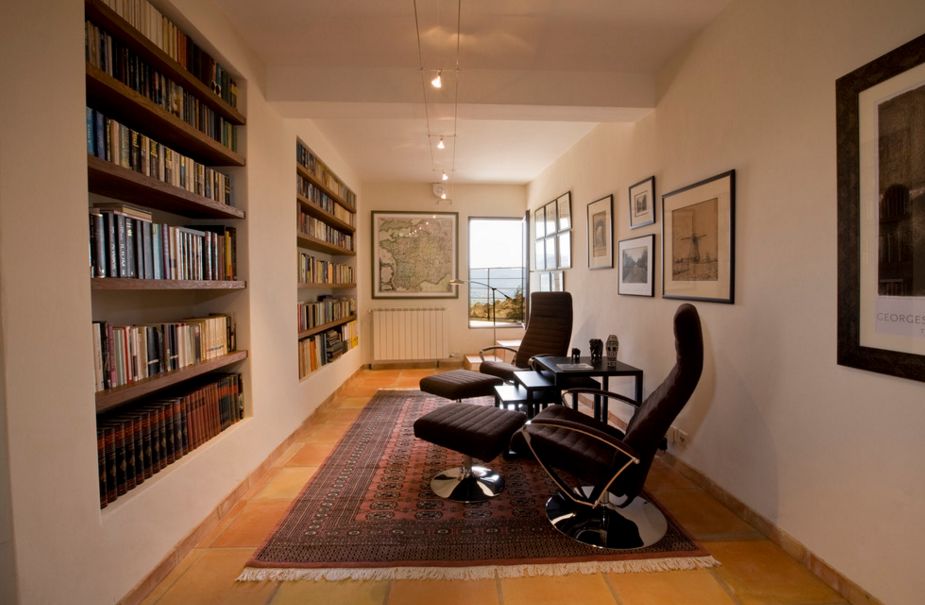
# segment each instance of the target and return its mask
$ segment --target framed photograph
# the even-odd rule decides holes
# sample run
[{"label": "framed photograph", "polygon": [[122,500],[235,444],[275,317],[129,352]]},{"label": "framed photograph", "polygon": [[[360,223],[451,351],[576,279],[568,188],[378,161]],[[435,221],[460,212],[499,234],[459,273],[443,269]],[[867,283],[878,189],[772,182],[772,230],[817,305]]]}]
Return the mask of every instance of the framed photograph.
[{"label": "framed photograph", "polygon": [[558,264],[557,269],[566,269],[571,268],[571,232],[569,231],[558,234],[557,239]]},{"label": "framed photograph", "polygon": [[551,273],[546,271],[537,272],[537,285],[538,291],[543,292],[547,292],[551,291]]},{"label": "framed photograph", "polygon": [[545,210],[546,226],[545,228],[547,237],[556,233],[557,229],[557,218],[558,214],[557,207],[557,201],[553,200],[545,205]]},{"label": "framed photograph", "polygon": [[458,290],[449,283],[457,278],[458,224],[458,214],[446,212],[386,212],[372,211],[372,274],[373,298],[458,298]]},{"label": "framed photograph", "polygon": [[837,173],[838,187],[838,364],[925,382],[925,153],[925,133],[921,117],[925,111],[925,34],[836,80]]},{"label": "framed photograph", "polygon": [[545,238],[545,269],[549,270],[558,268],[557,241],[557,237],[554,235]]},{"label": "framed photograph", "polygon": [[628,201],[629,205],[630,225],[632,229],[655,223],[656,219],[655,200],[655,177],[651,176],[630,186]]},{"label": "framed photograph", "polygon": [[662,196],[663,298],[716,302],[732,304],[734,300],[734,281],[735,171],[732,170],[671,192]]},{"label": "framed photograph", "polygon": [[644,236],[622,240],[618,241],[618,294],[640,296],[654,297],[655,235],[651,234]]},{"label": "framed photograph", "polygon": [[590,269],[604,269],[613,267],[613,249],[612,245],[613,233],[613,222],[612,218],[613,204],[613,194],[587,204],[588,250],[588,265]]},{"label": "framed photograph", "polygon": [[534,217],[535,239],[540,239],[546,236],[546,228],[545,207],[539,207],[534,213]]},{"label": "framed photograph", "polygon": [[546,269],[546,263],[545,238],[535,240],[535,252],[534,265],[536,270],[541,271]]},{"label": "framed photograph", "polygon": [[559,232],[571,230],[570,196],[570,191],[557,198],[558,228]]},{"label": "framed photograph", "polygon": [[561,292],[565,291],[564,283],[564,279],[565,271],[554,271],[550,273],[550,291],[557,292]]}]

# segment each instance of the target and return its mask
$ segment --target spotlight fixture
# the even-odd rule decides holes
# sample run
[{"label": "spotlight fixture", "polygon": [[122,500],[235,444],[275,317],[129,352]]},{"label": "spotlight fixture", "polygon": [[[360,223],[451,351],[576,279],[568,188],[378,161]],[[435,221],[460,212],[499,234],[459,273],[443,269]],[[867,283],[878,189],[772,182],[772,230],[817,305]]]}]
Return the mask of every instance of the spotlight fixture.
[{"label": "spotlight fixture", "polygon": [[444,171],[443,170],[441,178],[443,182],[444,181],[447,181],[449,178],[448,174]]},{"label": "spotlight fixture", "polygon": [[447,199],[447,195],[445,191],[443,191],[440,196],[440,199],[445,200]]},{"label": "spotlight fixture", "polygon": [[436,146],[436,148],[442,150],[446,148],[444,147],[446,147],[443,136],[442,138],[441,136]]},{"label": "spotlight fixture", "polygon": [[438,70],[436,75],[430,82],[433,88],[438,89],[442,89],[442,70]]}]

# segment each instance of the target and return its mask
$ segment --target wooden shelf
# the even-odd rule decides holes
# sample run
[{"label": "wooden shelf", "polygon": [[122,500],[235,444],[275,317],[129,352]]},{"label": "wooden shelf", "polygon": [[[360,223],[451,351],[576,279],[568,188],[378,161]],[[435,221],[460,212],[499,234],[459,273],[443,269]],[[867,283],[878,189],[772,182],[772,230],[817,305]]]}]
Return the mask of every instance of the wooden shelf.
[{"label": "wooden shelf", "polygon": [[305,248],[334,255],[345,256],[356,256],[355,251],[340,247],[318,239],[308,234],[301,232],[297,232],[298,245]]},{"label": "wooden shelf", "polygon": [[146,207],[194,218],[212,218],[241,219],[245,218],[245,212],[238,208],[192,193],[156,179],[112,163],[92,155],[88,155],[88,168],[89,190],[94,193],[137,203]]},{"label": "wooden shelf", "polygon": [[245,166],[244,157],[176,116],[168,112],[146,97],[98,69],[86,63],[86,80],[88,105],[167,146],[196,160],[211,166]]},{"label": "wooden shelf", "polygon": [[326,186],[319,178],[306,168],[297,162],[297,173],[310,181],[317,187],[329,195],[333,199],[343,207],[354,214],[356,210],[354,206],[346,201],[339,193],[335,192]]},{"label": "wooden shelf", "polygon": [[304,331],[299,332],[298,336],[299,340],[321,333],[330,329],[350,322],[357,319],[357,315],[351,315],[345,318],[317,326]]},{"label": "wooden shelf", "polygon": [[147,395],[187,380],[225,367],[244,360],[248,356],[247,351],[235,351],[224,356],[163,374],[140,381],[96,393],[96,412],[99,413],[140,397]]},{"label": "wooden shelf", "polygon": [[297,199],[303,209],[308,214],[339,230],[355,234],[356,228],[348,223],[314,204],[307,198],[297,194]]},{"label": "wooden shelf", "polygon": [[356,283],[336,283],[332,284],[324,283],[299,283],[298,285],[299,289],[351,289],[356,288]]},{"label": "wooden shelf", "polygon": [[105,290],[119,291],[136,290],[237,290],[246,288],[246,282],[241,280],[232,281],[228,280],[180,280],[120,278],[91,278],[91,284],[92,290],[100,291]]},{"label": "wooden shelf", "polygon": [[214,94],[210,88],[149,40],[126,21],[99,0],[85,0],[85,17],[115,36],[141,55],[153,67],[183,87],[187,92],[196,96],[233,124],[242,125],[246,123],[244,115],[220,97]]}]

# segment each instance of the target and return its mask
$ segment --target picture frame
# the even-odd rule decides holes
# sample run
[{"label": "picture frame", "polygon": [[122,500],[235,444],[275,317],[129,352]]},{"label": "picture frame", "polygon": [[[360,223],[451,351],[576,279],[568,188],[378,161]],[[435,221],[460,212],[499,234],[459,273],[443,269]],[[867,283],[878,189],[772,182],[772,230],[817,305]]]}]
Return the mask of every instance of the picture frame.
[{"label": "picture frame", "polygon": [[557,269],[567,269],[571,268],[571,231],[565,231],[558,234],[557,239],[557,256],[558,260],[557,265]]},{"label": "picture frame", "polygon": [[730,170],[662,195],[662,281],[664,298],[734,304],[735,242],[735,170]]},{"label": "picture frame", "polygon": [[458,212],[445,212],[371,211],[372,247],[372,298],[458,298],[458,290],[450,282],[458,278]]},{"label": "picture frame", "polygon": [[571,199],[570,192],[566,192],[557,199],[557,215],[558,219],[557,230],[559,232],[569,231],[571,228],[571,213],[570,209],[571,205]]},{"label": "picture frame", "polygon": [[538,271],[545,270],[546,267],[545,238],[535,240],[534,268]]},{"label": "picture frame", "polygon": [[586,209],[587,215],[588,245],[588,269],[608,269],[613,268],[613,195],[610,194],[588,204]]},{"label": "picture frame", "polygon": [[555,292],[561,292],[565,291],[564,281],[565,277],[565,272],[560,270],[561,271],[556,271],[550,272],[550,291]]},{"label": "picture frame", "polygon": [[551,270],[559,268],[558,258],[557,241],[557,236],[553,235],[545,237],[545,270]]},{"label": "picture frame", "polygon": [[925,108],[925,34],[844,75],[836,81],[837,178],[838,205],[838,284],[837,363],[844,366],[925,382],[925,282],[921,278],[921,267],[925,266],[925,229],[919,217],[925,216],[925,199],[921,184],[925,174],[925,162],[920,151],[924,143],[919,115]]},{"label": "picture frame", "polygon": [[630,186],[628,192],[628,204],[630,223],[630,228],[633,229],[656,223],[656,199],[655,176],[653,175],[642,180]]},{"label": "picture frame", "polygon": [[648,235],[625,239],[618,242],[618,294],[623,295],[654,297],[655,289],[655,234]]},{"label": "picture frame", "polygon": [[534,227],[535,239],[540,239],[546,237],[546,228],[545,207],[539,207],[534,213]]},{"label": "picture frame", "polygon": [[558,214],[557,205],[557,200],[553,200],[545,205],[545,212],[546,224],[545,231],[547,237],[554,235],[557,231]]}]

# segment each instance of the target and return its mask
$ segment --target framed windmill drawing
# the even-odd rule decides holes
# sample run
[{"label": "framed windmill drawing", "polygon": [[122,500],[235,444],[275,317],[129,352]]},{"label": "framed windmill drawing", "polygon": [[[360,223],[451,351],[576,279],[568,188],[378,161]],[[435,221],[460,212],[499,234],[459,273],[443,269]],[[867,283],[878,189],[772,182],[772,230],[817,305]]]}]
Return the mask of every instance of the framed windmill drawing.
[{"label": "framed windmill drawing", "polygon": [[671,192],[662,196],[663,298],[706,301],[732,304],[734,300],[735,206],[735,174],[734,169]]}]

